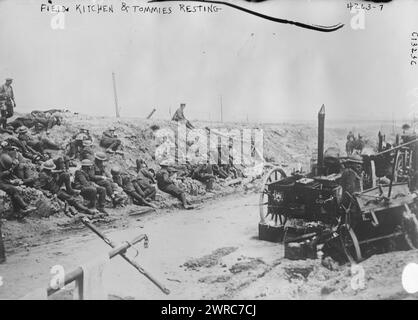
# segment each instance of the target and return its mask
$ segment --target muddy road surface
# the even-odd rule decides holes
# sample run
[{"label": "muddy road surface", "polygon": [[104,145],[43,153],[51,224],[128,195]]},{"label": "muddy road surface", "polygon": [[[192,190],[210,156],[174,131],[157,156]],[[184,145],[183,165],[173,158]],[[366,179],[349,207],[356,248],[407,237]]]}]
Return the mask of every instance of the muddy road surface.
[{"label": "muddy road surface", "polygon": [[[258,194],[232,195],[205,203],[199,208],[192,210],[170,210],[134,217],[125,228],[102,228],[108,237],[117,242],[131,239],[145,232],[150,238],[149,248],[145,249],[139,244],[135,260],[171,290],[170,295],[166,295],[119,256],[111,260],[106,270],[105,285],[111,297],[125,299],[410,299],[416,299],[418,295],[409,295],[402,289],[401,276],[403,268],[410,262],[418,262],[418,251],[398,252],[375,256],[360,264],[361,270],[348,265],[340,266],[330,263],[323,263],[319,260],[291,261],[283,258],[284,250],[282,245],[258,240]],[[91,231],[86,231],[58,236],[41,245],[24,250],[18,250],[9,256],[6,264],[0,265],[0,275],[2,282],[0,289],[0,299],[17,299],[35,289],[47,286],[51,278],[50,270],[53,265],[61,265],[69,272],[79,265],[110,251],[109,247]],[[69,285],[58,297],[70,298],[73,285]],[[135,257],[135,250],[129,249],[128,256]]]}]

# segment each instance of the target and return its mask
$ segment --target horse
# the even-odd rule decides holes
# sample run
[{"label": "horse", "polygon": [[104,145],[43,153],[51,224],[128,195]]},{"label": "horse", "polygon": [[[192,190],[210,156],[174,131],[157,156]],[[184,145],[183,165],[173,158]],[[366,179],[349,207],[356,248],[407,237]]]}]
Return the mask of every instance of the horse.
[{"label": "horse", "polygon": [[354,153],[361,154],[365,146],[365,142],[360,138],[359,139],[349,140],[346,143],[346,152],[348,156],[352,155]]}]

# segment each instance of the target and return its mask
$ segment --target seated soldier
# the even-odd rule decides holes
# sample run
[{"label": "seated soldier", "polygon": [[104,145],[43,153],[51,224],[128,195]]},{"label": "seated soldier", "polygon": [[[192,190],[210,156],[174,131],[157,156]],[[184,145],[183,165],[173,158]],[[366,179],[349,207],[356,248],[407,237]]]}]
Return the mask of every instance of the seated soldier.
[{"label": "seated soldier", "polygon": [[72,159],[79,157],[79,154],[83,146],[83,141],[85,140],[89,140],[93,143],[93,139],[90,135],[89,130],[80,127],[79,132],[78,132],[74,135],[73,135],[71,140],[69,144],[69,148],[67,152],[67,156],[69,156],[71,160]]},{"label": "seated soldier", "polygon": [[160,190],[173,196],[180,200],[183,207],[183,208],[187,209],[191,209],[192,208],[186,198],[186,196],[185,192],[177,187],[171,179],[170,180],[169,174],[166,168],[168,166],[163,163],[160,164],[161,168],[156,174],[157,185]]},{"label": "seated soldier", "polygon": [[32,211],[36,209],[36,208],[28,205],[19,194],[19,190],[15,186],[22,184],[21,180],[16,178],[13,174],[13,160],[8,154],[4,153],[0,155],[0,189],[7,193],[11,199],[12,204],[14,213],[18,219],[22,219],[25,215]]},{"label": "seated soldier", "polygon": [[16,131],[19,127],[25,127],[30,128],[34,127],[36,123],[34,119],[29,115],[23,115],[21,116],[16,118],[8,124],[11,127]]},{"label": "seated soldier", "polygon": [[91,173],[93,169],[93,163],[90,159],[85,159],[81,161],[81,169],[75,172],[74,184],[76,189],[81,190],[81,194],[85,199],[89,201],[88,207],[93,210],[96,209],[96,201],[98,202],[97,209],[101,212],[107,214],[107,213],[104,207],[105,203],[106,193],[106,189],[102,187],[97,185],[90,179]]},{"label": "seated soldier", "polygon": [[70,161],[69,157],[65,156],[60,156],[53,160],[56,167],[56,170],[59,170],[64,172],[68,172],[70,165]]},{"label": "seated soldier", "polygon": [[347,192],[352,195],[356,192],[360,192],[363,191],[363,165],[362,167],[363,162],[361,156],[355,155],[346,160],[344,164],[344,168],[342,172],[341,180],[341,184],[343,193]]},{"label": "seated soldier", "polygon": [[31,115],[34,120],[36,124],[34,125],[38,124],[44,129],[48,132],[48,130],[52,128],[55,125],[60,125],[62,121],[62,116],[57,112],[53,113],[49,111],[33,111],[32,110]]},{"label": "seated soldier", "polygon": [[107,195],[111,200],[114,206],[122,200],[118,198],[116,193],[112,185],[112,177],[105,169],[104,163],[107,159],[106,154],[102,152],[96,152],[95,157],[92,173],[90,179],[98,185],[104,187]]},{"label": "seated soldier", "polygon": [[7,140],[0,142],[0,154],[7,154],[12,158],[13,162],[13,174],[18,178],[22,180],[24,185],[31,186],[33,183],[35,177],[34,172],[29,166],[30,160],[26,158],[20,153],[18,148],[9,144]]},{"label": "seated soldier", "polygon": [[42,138],[38,136],[38,139],[35,139],[28,134],[28,128],[24,127],[20,127],[18,130],[18,138],[20,141],[24,141],[27,145],[36,151],[42,154],[44,153],[45,149],[58,150],[60,150],[60,147],[56,144],[50,140],[46,138]]},{"label": "seated soldier", "polygon": [[22,184],[31,187],[33,186],[35,182],[37,177],[37,173],[34,169],[30,164],[27,159],[26,159],[17,152],[15,151],[11,153],[8,154],[14,159],[15,167],[13,174],[18,178],[22,180]]},{"label": "seated soldier", "polygon": [[91,140],[83,140],[82,143],[82,147],[80,150],[79,154],[79,158],[81,161],[87,159],[91,161],[94,161],[94,155],[93,144]]},{"label": "seated soldier", "polygon": [[5,148],[12,148],[19,152],[25,159],[29,159],[30,160],[34,163],[38,163],[40,161],[45,158],[44,156],[30,147],[26,145],[26,144],[23,140],[23,142],[18,139],[14,137],[8,137],[5,141],[1,142],[7,147]]},{"label": "seated soldier", "polygon": [[145,198],[149,198],[150,199],[155,200],[156,188],[151,184],[155,184],[154,175],[150,171],[147,166],[146,162],[144,160],[136,159],[137,173],[137,177],[133,180],[134,186],[138,193]]},{"label": "seated soldier", "polygon": [[193,170],[192,179],[194,179],[200,181],[206,185],[206,190],[211,190],[213,187],[213,183],[215,179],[215,177],[213,174],[212,165],[208,163],[204,164],[200,164],[196,167],[194,171]]},{"label": "seated soldier", "polygon": [[106,148],[106,152],[110,153],[114,153],[116,152],[120,153],[120,151],[116,150],[119,148],[121,144],[121,140],[119,140],[115,134],[115,128],[113,127],[111,128],[110,128],[106,131],[104,131],[100,142],[100,146],[104,148]]},{"label": "seated soldier", "polygon": [[[41,165],[41,170],[38,178],[36,184],[36,188],[43,190],[46,195],[49,196],[56,195],[58,199],[68,203],[68,204],[74,206],[78,210],[84,213],[90,214],[94,214],[97,212],[93,209],[90,209],[83,205],[76,197],[80,192],[79,190],[74,190],[71,186],[70,175],[62,170],[57,170],[55,164],[52,160],[48,160]],[[65,186],[65,191],[60,187]]]},{"label": "seated soldier", "polygon": [[216,164],[214,164],[213,166],[212,164],[213,174],[215,175],[222,179],[226,179],[230,176],[228,174],[223,168]]},{"label": "seated soldier", "polygon": [[124,173],[122,173],[119,167],[113,167],[111,170],[111,174],[114,182],[123,189],[125,193],[129,195],[132,199],[134,204],[156,208],[158,208],[157,206],[149,202],[137,192],[128,174]]}]

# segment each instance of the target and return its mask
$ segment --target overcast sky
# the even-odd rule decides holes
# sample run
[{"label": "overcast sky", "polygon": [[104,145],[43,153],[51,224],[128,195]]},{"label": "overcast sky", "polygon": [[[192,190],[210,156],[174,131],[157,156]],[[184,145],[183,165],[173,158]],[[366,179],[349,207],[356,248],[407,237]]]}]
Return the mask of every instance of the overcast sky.
[{"label": "overcast sky", "polygon": [[[268,1],[260,3],[249,3],[242,1],[229,1],[272,16],[308,23],[324,25],[345,24],[343,28],[334,32],[324,33],[268,21],[225,6],[217,13],[179,13],[177,1],[155,4],[160,7],[172,7],[173,13],[168,15],[144,13],[120,13],[120,0],[100,1],[108,4],[113,3],[115,10],[114,14],[79,14],[74,11],[74,4],[94,4],[93,0],[53,1],[70,6],[70,12],[65,14],[65,29],[53,30],[50,24],[53,14],[40,12],[42,0],[0,0],[0,78],[13,77],[17,108],[23,110],[69,107],[73,111],[96,115],[114,115],[114,101],[111,72],[116,72],[118,97],[122,116],[144,117],[155,107],[155,117],[166,118],[184,101],[187,105],[185,112],[189,118],[219,120],[221,95],[225,121],[243,121],[248,117],[250,121],[277,122],[293,119],[309,120],[316,117],[316,113],[322,104],[326,105],[328,119],[386,119],[407,117],[418,98],[408,93],[418,86],[418,66],[410,66],[411,33],[418,30],[418,1],[394,1],[383,8],[366,11],[365,30],[352,30],[350,20],[353,16],[346,7],[346,1]],[[129,4],[146,5],[145,1],[125,1]]]}]

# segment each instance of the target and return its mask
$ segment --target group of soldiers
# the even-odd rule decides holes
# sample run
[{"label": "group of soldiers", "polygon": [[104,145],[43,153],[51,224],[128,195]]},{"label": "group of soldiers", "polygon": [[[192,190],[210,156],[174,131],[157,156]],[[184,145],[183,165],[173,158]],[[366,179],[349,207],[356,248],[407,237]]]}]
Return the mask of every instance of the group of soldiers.
[{"label": "group of soldiers", "polygon": [[[137,177],[132,178],[115,167],[109,171],[106,167],[107,153],[123,153],[119,150],[121,142],[114,133],[116,128],[111,128],[104,132],[100,144],[106,151],[93,151],[93,140],[88,130],[82,128],[71,139],[67,146],[61,146],[46,137],[42,137],[39,133],[31,134],[29,129],[25,126],[16,128],[14,134],[6,137],[0,144],[0,189],[10,195],[14,216],[19,219],[23,218],[26,214],[36,209],[25,203],[18,187],[23,185],[41,190],[48,197],[54,196],[81,211],[88,214],[107,213],[105,208],[106,202],[110,202],[114,207],[122,200],[117,195],[117,186],[121,187],[137,204],[155,207],[149,200],[155,198],[155,189],[152,185],[152,174],[151,176],[138,160]],[[71,175],[70,167],[80,167]],[[45,150],[56,150],[54,157]],[[80,194],[84,201],[79,198]]]},{"label": "group of soldiers", "polygon": [[[107,168],[108,154],[123,153],[120,149],[121,141],[115,133],[116,128],[110,128],[104,132],[99,144],[104,151],[95,151],[93,144],[93,139],[88,129],[82,128],[72,137],[68,145],[64,147],[45,137],[41,137],[39,133],[31,134],[27,127],[21,126],[15,130],[15,134],[6,137],[0,144],[0,188],[10,196],[13,207],[14,216],[19,219],[35,209],[27,204],[23,199],[18,187],[22,185],[42,190],[44,194],[50,197],[55,196],[80,211],[89,214],[103,213],[107,214],[105,206],[108,202],[115,207],[123,200],[118,194],[118,187],[122,189],[132,200],[134,204],[158,208],[154,202],[157,191],[155,185],[161,190],[179,199],[183,207],[187,209],[191,207],[184,190],[180,189],[170,177],[175,172],[180,180],[187,177],[200,181],[206,185],[207,190],[211,190],[216,178],[238,177],[238,171],[232,163],[225,165],[215,165],[207,163],[194,165],[189,164],[174,166],[164,161],[160,163],[161,168],[156,172],[148,167],[147,163],[141,159],[136,160],[135,174],[117,167]],[[45,150],[56,150],[54,158]],[[70,167],[80,168],[70,175]],[[83,202],[79,195],[85,200]]]},{"label": "group of soldiers", "polygon": [[[108,215],[106,207],[116,207],[122,203],[125,198],[123,193],[130,197],[133,204],[158,208],[155,202],[158,189],[177,198],[185,209],[193,208],[185,193],[172,178],[174,172],[179,180],[188,177],[200,181],[206,185],[207,190],[211,190],[216,178],[238,177],[239,172],[232,163],[225,165],[199,164],[195,165],[187,164],[178,166],[162,161],[158,170],[152,170],[143,159],[137,159],[135,169],[127,171],[117,166],[107,167],[108,155],[123,154],[121,141],[115,133],[117,128],[112,127],[103,132],[99,145],[102,149],[98,150],[88,129],[82,128],[71,137],[67,145],[60,145],[51,140],[48,133],[53,126],[63,124],[62,110],[33,111],[27,115],[21,116],[8,123],[7,120],[13,116],[15,105],[13,91],[10,86],[11,82],[9,78],[4,86],[0,88],[1,124],[2,133],[6,133],[0,143],[0,189],[10,197],[12,208],[10,217],[21,220],[36,209],[24,200],[23,187],[34,188],[41,191],[47,198],[56,198],[79,212],[92,215]],[[8,98],[2,99],[5,92]]]}]

